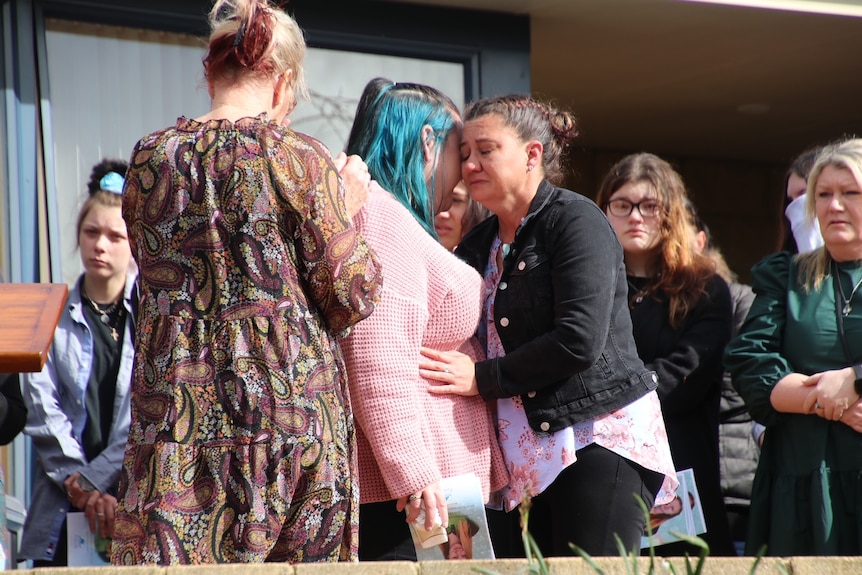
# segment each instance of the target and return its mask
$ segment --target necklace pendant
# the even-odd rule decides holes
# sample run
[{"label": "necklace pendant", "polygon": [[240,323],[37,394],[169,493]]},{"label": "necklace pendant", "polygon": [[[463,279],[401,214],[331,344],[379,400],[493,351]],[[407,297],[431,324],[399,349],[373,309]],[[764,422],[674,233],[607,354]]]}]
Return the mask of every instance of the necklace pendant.
[{"label": "necklace pendant", "polygon": [[641,294],[639,294],[635,299],[635,303],[639,304],[640,303],[641,303],[643,299],[643,295]]},{"label": "necklace pendant", "polygon": [[100,321],[105,325],[109,325],[109,318],[106,314],[102,314],[100,317]]},{"label": "necklace pendant", "polygon": [[844,316],[848,316],[852,310],[851,302],[850,301],[846,301],[843,308],[842,312]]},{"label": "necklace pendant", "polygon": [[111,327],[112,337],[115,342],[117,342],[119,338],[119,336],[117,331],[115,327]]}]

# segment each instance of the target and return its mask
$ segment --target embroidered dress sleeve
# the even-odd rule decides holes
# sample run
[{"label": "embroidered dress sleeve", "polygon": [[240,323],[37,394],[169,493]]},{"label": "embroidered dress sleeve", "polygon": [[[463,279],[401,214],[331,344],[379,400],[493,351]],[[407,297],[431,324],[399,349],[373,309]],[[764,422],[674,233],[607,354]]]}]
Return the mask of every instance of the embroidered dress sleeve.
[{"label": "embroidered dress sleeve", "polygon": [[794,371],[789,362],[781,353],[784,327],[786,323],[788,286],[792,254],[781,252],[767,257],[752,268],[752,287],[755,293],[755,298],[739,333],[726,347],[724,358],[726,368],[730,371],[734,386],[743,398],[754,420],[768,427],[784,417],[772,407],[770,396],[773,388],[778,381]]},{"label": "embroidered dress sleeve", "polygon": [[723,371],[721,365],[723,351],[730,337],[732,326],[732,308],[729,289],[726,283],[718,276],[714,276],[707,287],[707,292],[684,320],[683,329],[673,349],[665,356],[656,358],[645,366],[658,374],[658,392],[663,412],[668,415],[691,412],[711,392],[718,381],[717,375]]},{"label": "embroidered dress sleeve", "polygon": [[353,226],[347,214],[344,202],[344,191],[340,177],[328,153],[319,142],[308,136],[288,131],[288,135],[283,142],[267,142],[270,159],[278,168],[271,171],[285,199],[298,209],[301,220],[296,227],[295,237],[300,263],[300,272],[310,290],[310,296],[321,310],[330,330],[341,333],[371,314],[378,299],[378,289],[381,282],[381,271],[375,256]]}]

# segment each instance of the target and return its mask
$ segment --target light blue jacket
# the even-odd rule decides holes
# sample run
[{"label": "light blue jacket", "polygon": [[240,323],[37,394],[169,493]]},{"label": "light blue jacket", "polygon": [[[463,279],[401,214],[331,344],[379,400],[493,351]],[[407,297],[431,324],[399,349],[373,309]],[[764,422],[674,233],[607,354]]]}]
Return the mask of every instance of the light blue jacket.
[{"label": "light blue jacket", "polygon": [[[85,398],[92,368],[94,339],[83,312],[80,288],[84,276],[80,276],[70,293],[58,323],[44,368],[40,373],[21,374],[22,394],[28,409],[27,421],[24,432],[31,437],[38,457],[37,470],[23,533],[19,558],[49,560],[54,558],[61,530],[70,506],[63,482],[72,473],[79,472],[103,493],[116,488],[120,473],[130,425],[130,387],[134,354],[134,321],[126,320],[113,412],[113,420],[107,447],[88,464],[82,445],[82,436],[87,418]],[[129,318],[134,318],[131,299],[135,276],[130,275],[126,281],[124,304]]]}]

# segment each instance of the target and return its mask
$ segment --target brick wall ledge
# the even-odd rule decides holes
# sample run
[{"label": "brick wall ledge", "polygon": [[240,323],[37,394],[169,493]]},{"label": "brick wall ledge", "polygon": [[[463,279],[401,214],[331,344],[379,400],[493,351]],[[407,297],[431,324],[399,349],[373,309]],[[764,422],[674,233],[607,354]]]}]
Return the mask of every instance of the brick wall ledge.
[{"label": "brick wall ledge", "polygon": [[[118,567],[42,568],[17,571],[21,575],[406,575],[450,575],[476,573],[482,568],[501,575],[525,575],[528,563],[524,560],[492,560],[458,561],[353,563],[292,565],[288,564],[244,564],[160,567],[156,566]],[[757,575],[857,575],[862,573],[862,556],[856,557],[794,557],[762,559],[756,571]],[[730,558],[708,557],[704,565],[702,575],[748,575],[754,562],[753,558]],[[581,558],[552,558],[548,560],[551,575],[597,575],[596,571]],[[632,565],[621,558],[607,557],[594,559],[606,575],[628,575],[632,573]],[[669,574],[671,563],[679,575],[687,574],[684,558],[676,557],[668,559],[657,558],[657,575]],[[647,574],[648,558],[639,558],[639,573]]]}]

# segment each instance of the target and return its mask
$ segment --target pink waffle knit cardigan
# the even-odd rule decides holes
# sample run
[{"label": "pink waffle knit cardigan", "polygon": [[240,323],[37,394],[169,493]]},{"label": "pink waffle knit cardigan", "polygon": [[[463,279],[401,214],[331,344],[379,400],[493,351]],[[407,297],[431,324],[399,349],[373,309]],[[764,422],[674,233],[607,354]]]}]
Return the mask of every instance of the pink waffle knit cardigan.
[{"label": "pink waffle knit cardigan", "polygon": [[436,242],[392,195],[373,182],[365,205],[353,222],[376,254],[382,266],[383,280],[380,302],[371,316],[356,325],[342,344],[348,370],[350,394],[357,426],[360,498],[362,504],[391,500],[417,492],[442,478],[472,472],[479,476],[487,502],[489,492],[502,488],[508,480],[488,405],[478,396],[433,395],[426,390],[432,382],[419,376],[420,346],[443,350],[459,349],[476,356],[467,339],[473,335],[480,316],[482,280],[479,274]]}]

